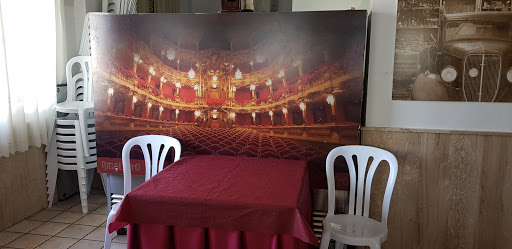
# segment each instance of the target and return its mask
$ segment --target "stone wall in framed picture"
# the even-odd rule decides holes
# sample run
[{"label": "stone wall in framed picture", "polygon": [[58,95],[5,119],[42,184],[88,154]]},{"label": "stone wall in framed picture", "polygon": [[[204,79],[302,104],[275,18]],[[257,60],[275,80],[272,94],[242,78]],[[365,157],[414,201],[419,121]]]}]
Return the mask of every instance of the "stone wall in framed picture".
[{"label": "stone wall in framed picture", "polygon": [[512,102],[512,9],[510,1],[502,0],[495,1],[477,0],[398,0],[393,88],[392,100],[443,101],[488,102]]}]

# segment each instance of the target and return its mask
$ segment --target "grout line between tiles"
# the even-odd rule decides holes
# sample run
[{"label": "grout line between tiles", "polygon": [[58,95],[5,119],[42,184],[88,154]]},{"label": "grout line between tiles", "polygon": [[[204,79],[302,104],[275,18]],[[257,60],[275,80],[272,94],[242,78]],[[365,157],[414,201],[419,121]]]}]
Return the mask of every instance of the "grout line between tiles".
[{"label": "grout line between tiles", "polygon": [[[78,212],[68,211],[72,208],[77,205],[74,205],[65,209],[60,209],[60,210],[48,208],[44,208],[40,210],[28,217],[21,221],[20,222],[25,220],[30,221],[35,221],[42,222],[41,224],[33,228],[26,232],[15,232],[23,235],[12,241],[14,241],[26,235],[48,236],[48,238],[39,243],[36,247],[40,246],[46,242],[54,237],[70,239],[71,238],[65,237],[57,236],[58,233],[54,235],[33,234],[29,233],[31,232],[47,223],[57,223],[67,225],[63,230],[67,229],[70,225],[79,225],[84,226],[95,227],[91,231],[84,236],[68,247],[69,248],[73,246],[81,241],[86,237],[92,233],[98,228],[103,228],[103,223],[99,225],[91,225],[77,224],[78,221],[87,215],[92,214],[92,212],[98,209],[103,206],[107,202],[103,203],[94,203],[100,205],[95,208],[91,209],[79,219],[72,223],[60,222],[51,221],[52,219],[65,212],[80,213],[82,212]],[[31,220],[30,218],[39,212],[44,210],[50,210],[60,212],[54,217],[46,221],[36,220]],[[0,249],[12,249],[4,246],[5,247],[0,247]],[[97,215],[108,216],[108,214],[102,214],[98,213]],[[0,232],[3,232],[10,227],[7,227]],[[105,243],[101,241],[97,242]],[[95,239],[91,241],[96,241]],[[125,244],[124,242],[120,244]],[[19,223],[14,224],[13,226]]]}]

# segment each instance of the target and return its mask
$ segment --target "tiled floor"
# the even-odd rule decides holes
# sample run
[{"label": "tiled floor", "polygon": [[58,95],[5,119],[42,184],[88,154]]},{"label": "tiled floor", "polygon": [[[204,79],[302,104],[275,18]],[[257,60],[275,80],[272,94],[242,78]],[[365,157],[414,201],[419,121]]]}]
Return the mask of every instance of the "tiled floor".
[{"label": "tiled floor", "polygon": [[[0,232],[0,249],[9,248],[27,248],[50,249],[99,249],[103,248],[107,211],[106,198],[104,195],[94,194],[88,197],[88,214],[81,213],[81,206],[78,194],[66,200],[55,204],[49,209],[44,209],[28,218]],[[120,236],[115,233],[111,248],[116,249],[126,248],[126,236]]]}]

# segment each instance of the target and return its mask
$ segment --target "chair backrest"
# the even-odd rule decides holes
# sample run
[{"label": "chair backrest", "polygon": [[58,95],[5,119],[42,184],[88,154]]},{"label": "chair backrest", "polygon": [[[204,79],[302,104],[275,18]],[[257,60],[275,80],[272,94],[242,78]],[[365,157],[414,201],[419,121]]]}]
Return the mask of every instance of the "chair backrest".
[{"label": "chair backrest", "polygon": [[[180,159],[181,151],[181,144],[176,138],[160,135],[146,135],[135,137],[127,141],[124,146],[122,152],[122,157],[124,181],[124,195],[125,195],[132,190],[131,179],[130,152],[133,146],[137,145],[141,147],[144,156],[145,166],[145,179],[146,181],[163,169],[165,158],[171,146],[174,147],[175,154],[174,155],[174,162]],[[149,152],[148,145],[151,145],[151,158]],[[161,154],[159,153],[163,144],[164,147]]]},{"label": "chair backrest", "polygon": [[102,8],[102,12],[104,12],[116,14],[135,14],[136,12],[136,0],[103,0]]},{"label": "chair backrest", "polygon": [[104,12],[118,14],[120,13],[120,7],[121,1],[119,0],[104,0],[104,2],[108,2],[106,4],[106,11],[102,11]]},{"label": "chair backrest", "polygon": [[[381,222],[387,224],[387,220],[390,202],[397,175],[398,165],[396,157],[391,153],[385,150],[368,146],[352,145],[338,147],[331,150],[327,157],[326,164],[326,170],[328,186],[328,215],[334,215],[335,205],[334,161],[339,156],[343,156],[347,163],[350,176],[349,210],[349,214],[362,215],[368,218],[369,212],[371,186],[374,174],[381,161],[387,161],[390,167],[389,174],[382,207],[382,218]],[[367,166],[371,156],[373,160],[367,171]],[[357,173],[354,163],[354,156],[356,157],[357,165]],[[363,198],[363,191],[364,193],[364,201]]]},{"label": "chair backrest", "polygon": [[[91,56],[78,56],[70,59],[66,66],[67,88],[67,97],[66,101],[80,101],[93,102],[92,85],[92,69]],[[73,66],[78,63],[80,67],[80,71],[73,76]]]}]

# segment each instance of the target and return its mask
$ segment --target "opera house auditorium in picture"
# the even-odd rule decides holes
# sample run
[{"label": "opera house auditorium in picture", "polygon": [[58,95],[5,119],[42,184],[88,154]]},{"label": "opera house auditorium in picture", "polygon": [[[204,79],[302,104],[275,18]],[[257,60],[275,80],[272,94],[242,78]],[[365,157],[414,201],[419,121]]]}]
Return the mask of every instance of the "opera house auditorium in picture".
[{"label": "opera house auditorium in picture", "polygon": [[[307,160],[310,166],[323,173],[327,153],[333,148],[342,144],[359,144],[363,85],[365,29],[349,22],[339,27],[339,16],[326,14],[320,19],[301,23],[298,18],[262,17],[255,15],[241,23],[236,21],[239,13],[222,16],[204,15],[187,20],[187,16],[148,16],[135,21],[129,16],[112,16],[113,22],[119,22],[118,29],[110,30],[105,26],[95,32],[109,32],[110,35],[93,35],[93,51],[98,54],[93,63],[94,69],[95,112],[97,136],[102,138],[98,145],[98,162],[103,158],[120,158],[123,145],[132,136],[147,134],[165,134],[179,139],[183,147],[182,156],[193,154],[210,154]],[[95,49],[94,43],[103,44]],[[335,25],[324,25],[328,22]]]}]

